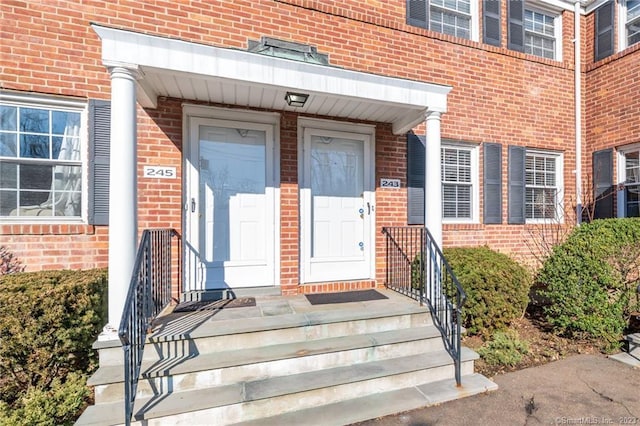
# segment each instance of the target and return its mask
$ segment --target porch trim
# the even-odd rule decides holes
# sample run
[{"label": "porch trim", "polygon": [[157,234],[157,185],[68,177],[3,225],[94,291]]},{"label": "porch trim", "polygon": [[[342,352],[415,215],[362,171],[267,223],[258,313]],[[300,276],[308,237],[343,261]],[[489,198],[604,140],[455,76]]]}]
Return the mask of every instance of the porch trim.
[{"label": "porch trim", "polygon": [[[424,121],[425,113],[429,111],[446,112],[450,86],[441,85],[391,77],[267,56],[239,50],[218,47],[117,29],[91,24],[94,30],[102,40],[102,59],[104,65],[138,69],[141,76],[138,86],[138,101],[143,107],[156,108],[158,95],[280,110],[294,110],[284,102],[284,90],[299,91],[310,94],[310,101],[303,111],[307,113],[391,123],[394,134],[403,134]],[[225,99],[225,92],[234,100]]]}]

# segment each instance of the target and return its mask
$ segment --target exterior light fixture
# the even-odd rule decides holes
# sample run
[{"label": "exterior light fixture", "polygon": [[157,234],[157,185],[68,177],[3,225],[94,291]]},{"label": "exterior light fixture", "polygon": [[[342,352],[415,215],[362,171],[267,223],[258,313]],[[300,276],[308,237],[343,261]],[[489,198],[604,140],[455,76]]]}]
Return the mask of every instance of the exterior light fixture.
[{"label": "exterior light fixture", "polygon": [[285,96],[286,101],[289,106],[298,107],[303,107],[305,104],[309,96],[308,94],[301,93],[287,92]]}]

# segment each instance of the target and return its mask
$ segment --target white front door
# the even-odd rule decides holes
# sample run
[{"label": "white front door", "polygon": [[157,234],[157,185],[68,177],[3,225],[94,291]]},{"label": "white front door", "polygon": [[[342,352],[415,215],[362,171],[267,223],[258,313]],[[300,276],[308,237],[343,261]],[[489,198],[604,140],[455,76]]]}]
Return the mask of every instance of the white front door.
[{"label": "white front door", "polygon": [[374,197],[372,171],[372,135],[311,128],[305,128],[303,134],[303,183],[301,192],[302,248],[302,282],[311,282],[352,280],[373,278],[372,258],[375,250],[373,234],[374,218]]},{"label": "white front door", "polygon": [[273,126],[264,124],[192,118],[190,122],[190,136],[189,157],[191,165],[188,180],[186,263],[187,290],[202,290],[243,287],[270,286],[275,284],[275,208],[273,158],[274,133]]}]

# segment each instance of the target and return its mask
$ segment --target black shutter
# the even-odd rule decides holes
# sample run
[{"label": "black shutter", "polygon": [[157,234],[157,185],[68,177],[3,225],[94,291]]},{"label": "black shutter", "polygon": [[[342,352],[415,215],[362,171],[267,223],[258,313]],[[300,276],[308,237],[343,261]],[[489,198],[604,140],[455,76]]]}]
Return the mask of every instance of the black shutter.
[{"label": "black shutter", "polygon": [[610,1],[599,7],[595,12],[595,60],[597,61],[613,54],[614,44],[614,33],[613,29],[614,19],[614,1]]},{"label": "black shutter", "polygon": [[501,46],[501,1],[497,0],[483,0],[483,42],[489,44],[496,46]]},{"label": "black shutter", "polygon": [[425,198],[425,137],[418,136],[412,133],[408,133],[407,138],[408,147],[407,148],[407,208],[407,222],[409,225],[416,224],[425,224],[425,217],[424,219]]},{"label": "black shutter", "polygon": [[407,24],[424,28],[429,29],[429,4],[428,0],[407,0],[406,4],[407,12]]},{"label": "black shutter", "polygon": [[508,155],[508,207],[508,224],[525,224],[525,165],[526,149],[523,147],[513,146],[509,146]]},{"label": "black shutter", "polygon": [[485,224],[502,224],[502,168],[501,164],[502,152],[502,145],[494,143],[483,143],[483,168],[484,184],[483,188],[484,200],[484,213],[483,215]]},{"label": "black shutter", "polygon": [[614,201],[613,178],[613,149],[607,149],[594,152],[592,157],[594,194],[593,219],[614,218]]},{"label": "black shutter", "polygon": [[508,49],[524,52],[524,0],[508,0]]},{"label": "black shutter", "polygon": [[90,224],[99,225],[108,225],[109,213],[109,184],[110,150],[110,101],[90,100],[89,105],[89,174],[88,178],[89,192],[88,220]]}]

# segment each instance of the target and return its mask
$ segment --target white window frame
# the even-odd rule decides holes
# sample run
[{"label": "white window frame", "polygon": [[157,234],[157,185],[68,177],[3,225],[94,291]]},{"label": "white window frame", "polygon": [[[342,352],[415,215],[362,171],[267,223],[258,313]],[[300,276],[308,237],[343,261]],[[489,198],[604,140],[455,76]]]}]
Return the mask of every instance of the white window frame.
[{"label": "white window frame", "polygon": [[640,152],[640,142],[617,149],[617,183],[616,187],[617,191],[617,217],[622,218],[626,217],[626,195],[625,191],[626,171],[626,155],[633,152]]},{"label": "white window frame", "polygon": [[81,125],[80,132],[80,142],[81,146],[80,153],[80,161],[82,173],[81,182],[81,212],[79,216],[20,216],[16,217],[8,216],[0,216],[0,223],[42,223],[71,224],[86,223],[88,214],[88,174],[89,170],[88,163],[88,104],[85,102],[43,95],[38,96],[22,95],[4,92],[0,92],[0,104],[25,108],[55,109],[55,110],[72,112],[80,114]]},{"label": "white window frame", "polygon": [[[555,9],[546,4],[542,4],[538,2],[534,2],[526,1],[524,7],[525,12],[530,11],[536,13],[547,15],[553,17],[554,33],[554,58],[546,58],[532,53],[528,53],[542,58],[555,60],[556,61],[562,61],[562,47],[563,41],[562,34],[562,10]],[[527,31],[525,27],[525,50],[526,48],[526,35]],[[523,19],[523,26],[524,22],[524,16]]]},{"label": "white window frame", "polygon": [[[619,0],[618,3],[618,51],[621,51],[631,46],[629,45],[627,35],[628,17],[627,10],[628,12],[627,0]],[[640,20],[640,17],[636,18]]]},{"label": "white window frame", "polygon": [[[471,218],[444,218],[444,194],[442,191],[442,203],[443,205],[442,220],[444,224],[467,223],[479,224],[479,145],[457,141],[445,140],[443,139],[441,143],[441,149],[451,148],[456,149],[462,149],[470,151],[471,155]],[[444,167],[444,156],[441,159],[441,167]],[[441,180],[441,185],[447,183]]]},{"label": "white window frame", "polygon": [[[478,2],[475,0],[470,0],[470,27],[469,29],[470,35],[469,39],[473,41],[479,41],[479,31]],[[429,14],[429,21],[428,25],[431,30],[442,34],[446,34],[445,33],[431,29],[431,18],[433,9],[438,9],[452,12],[459,15],[465,15],[464,13],[451,10],[438,5],[432,5],[432,0],[428,0]]]},{"label": "white window frame", "polygon": [[556,187],[557,191],[556,196],[557,200],[555,209],[556,213],[555,218],[528,218],[526,211],[526,192],[529,187],[525,182],[525,224],[548,223],[553,223],[560,224],[564,223],[564,156],[562,152],[534,149],[526,149],[525,156],[525,176],[526,174],[526,158],[530,155],[535,155],[550,158],[554,158],[555,162]]}]

